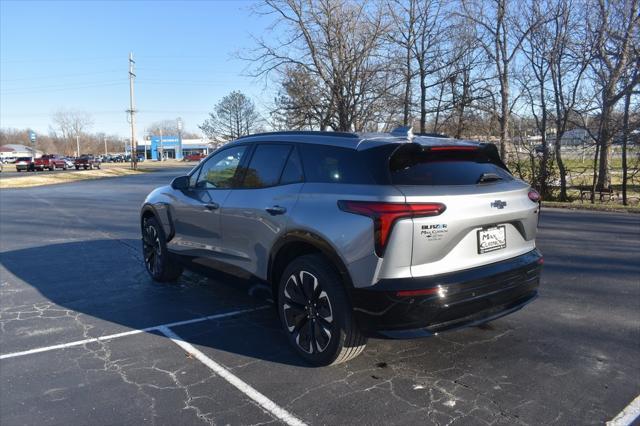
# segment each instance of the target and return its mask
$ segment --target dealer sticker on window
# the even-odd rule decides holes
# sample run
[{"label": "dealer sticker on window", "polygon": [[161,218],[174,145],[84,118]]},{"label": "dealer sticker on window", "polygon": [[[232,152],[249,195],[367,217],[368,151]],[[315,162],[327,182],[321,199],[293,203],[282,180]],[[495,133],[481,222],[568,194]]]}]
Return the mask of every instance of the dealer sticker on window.
[{"label": "dealer sticker on window", "polygon": [[478,247],[478,253],[481,254],[502,249],[506,247],[506,230],[505,226],[498,226],[496,227],[488,228],[477,231]]}]

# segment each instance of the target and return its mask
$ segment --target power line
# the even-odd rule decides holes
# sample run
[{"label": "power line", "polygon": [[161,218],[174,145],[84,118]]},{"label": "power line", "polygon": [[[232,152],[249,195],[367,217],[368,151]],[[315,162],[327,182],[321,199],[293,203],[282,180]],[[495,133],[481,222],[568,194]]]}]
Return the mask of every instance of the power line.
[{"label": "power line", "polygon": [[60,91],[73,90],[92,88],[113,86],[122,85],[126,84],[126,81],[112,81],[114,82],[109,82],[76,86],[46,86],[34,88],[8,89],[8,90],[0,91],[2,95],[25,94],[34,93],[40,93]]}]

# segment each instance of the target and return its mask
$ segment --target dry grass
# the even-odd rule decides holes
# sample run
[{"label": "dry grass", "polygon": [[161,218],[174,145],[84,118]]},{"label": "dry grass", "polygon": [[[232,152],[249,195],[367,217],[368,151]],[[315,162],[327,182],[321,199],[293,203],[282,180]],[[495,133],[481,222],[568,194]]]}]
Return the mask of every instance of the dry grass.
[{"label": "dry grass", "polygon": [[105,168],[98,170],[87,170],[71,171],[60,173],[43,173],[39,172],[31,173],[27,173],[23,176],[0,177],[0,189],[15,188],[22,188],[72,182],[84,180],[98,179],[112,177],[141,174],[151,170],[133,170],[124,167]]}]

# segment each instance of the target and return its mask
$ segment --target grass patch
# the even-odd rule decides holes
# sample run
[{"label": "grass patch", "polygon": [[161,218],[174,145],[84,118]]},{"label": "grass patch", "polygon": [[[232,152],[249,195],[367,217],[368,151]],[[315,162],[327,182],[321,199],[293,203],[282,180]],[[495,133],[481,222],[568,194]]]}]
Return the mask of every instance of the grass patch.
[{"label": "grass patch", "polygon": [[592,204],[589,202],[579,203],[581,202],[566,202],[546,201],[542,201],[542,208],[562,208],[580,210],[600,211],[615,212],[640,213],[640,206],[625,206],[621,204],[607,203],[600,203]]},{"label": "grass patch", "polygon": [[17,188],[23,188],[73,182],[78,181],[141,174],[151,170],[133,170],[125,168],[110,168],[108,169],[71,171],[58,173],[35,172],[27,173],[23,176],[0,177],[0,189]]}]

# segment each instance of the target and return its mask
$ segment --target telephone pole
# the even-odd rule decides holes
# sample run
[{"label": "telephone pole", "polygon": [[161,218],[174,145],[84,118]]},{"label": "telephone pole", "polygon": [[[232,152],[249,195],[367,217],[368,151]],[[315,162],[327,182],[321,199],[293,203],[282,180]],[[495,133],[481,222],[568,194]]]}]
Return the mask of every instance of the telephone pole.
[{"label": "telephone pole", "polygon": [[130,114],[131,134],[131,168],[136,170],[137,166],[137,145],[135,135],[135,113],[136,115],[134,96],[134,80],[136,76],[134,72],[135,62],[133,59],[133,54],[134,53],[130,52],[129,57],[129,71],[130,93],[130,108],[127,112]]}]

